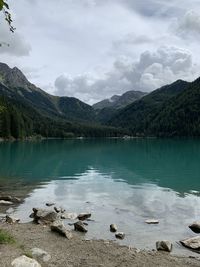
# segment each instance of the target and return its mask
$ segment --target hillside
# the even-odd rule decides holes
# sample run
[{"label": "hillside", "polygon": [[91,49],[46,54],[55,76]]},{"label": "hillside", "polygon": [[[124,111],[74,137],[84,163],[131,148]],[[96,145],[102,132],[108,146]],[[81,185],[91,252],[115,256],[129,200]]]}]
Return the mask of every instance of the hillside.
[{"label": "hillside", "polygon": [[9,68],[5,63],[0,63],[0,95],[3,96],[8,97],[31,107],[36,109],[39,114],[47,116],[51,118],[53,117],[82,122],[95,122],[95,113],[92,107],[75,98],[71,97],[57,97],[49,94],[45,92],[39,88],[29,82],[21,71],[17,68]]},{"label": "hillside", "polygon": [[152,126],[152,122],[160,113],[162,109],[164,104],[168,102],[168,101],[182,92],[188,87],[190,83],[180,80],[160,88],[156,90],[139,100],[121,110],[115,115],[111,118],[108,124],[116,127],[122,127],[130,130],[131,133],[135,135],[147,135],[151,133],[149,131]]},{"label": "hillside", "polygon": [[121,95],[122,96],[116,95],[112,96],[110,99],[106,99],[99,102],[93,105],[93,108],[96,110],[107,108],[119,109],[124,107],[132,103],[146,95],[147,93],[139,91],[137,91],[131,90],[133,91],[129,91]]}]

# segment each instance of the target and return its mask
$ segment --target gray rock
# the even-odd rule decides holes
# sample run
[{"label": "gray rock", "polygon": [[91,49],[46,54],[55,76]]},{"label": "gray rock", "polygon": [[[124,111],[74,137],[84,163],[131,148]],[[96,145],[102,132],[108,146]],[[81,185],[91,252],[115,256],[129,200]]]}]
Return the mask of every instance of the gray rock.
[{"label": "gray rock", "polygon": [[20,223],[18,222],[21,220],[10,215],[6,215],[6,222],[10,224]]},{"label": "gray rock", "polygon": [[117,232],[117,225],[115,224],[111,224],[110,227],[110,231],[113,232]]},{"label": "gray rock", "polygon": [[61,212],[61,208],[54,207],[54,210],[58,213],[60,213]]},{"label": "gray rock", "polygon": [[22,256],[21,256],[17,258],[12,261],[11,266],[16,267],[41,267],[41,265],[34,259],[32,259],[24,255]]},{"label": "gray rock", "polygon": [[119,232],[115,234],[115,237],[119,239],[124,239],[125,238],[125,234],[123,232]]},{"label": "gray rock", "polygon": [[78,215],[78,219],[82,221],[83,221],[90,218],[91,217],[91,213],[82,213]]},{"label": "gray rock", "polygon": [[51,224],[53,222],[58,220],[59,218],[58,214],[53,211],[46,210],[42,209],[33,208],[33,214],[30,215],[30,217],[34,219],[34,222],[41,224]]},{"label": "gray rock", "polygon": [[10,201],[0,200],[0,205],[12,205],[14,203]]},{"label": "gray rock", "polygon": [[65,219],[74,220],[77,218],[77,214],[75,213],[68,213],[64,212],[66,213],[61,214],[61,219]]},{"label": "gray rock", "polygon": [[0,196],[0,200],[2,200],[15,203],[20,203],[23,201],[19,198],[10,196]]},{"label": "gray rock", "polygon": [[77,221],[79,222],[74,223],[74,230],[77,231],[86,233],[88,231],[85,227],[84,223],[81,221]]},{"label": "gray rock", "polygon": [[156,248],[158,251],[162,251],[171,252],[172,250],[172,243],[166,240],[162,240],[164,241],[157,241],[156,244]]},{"label": "gray rock", "polygon": [[50,207],[55,205],[55,203],[49,202],[48,203],[47,201],[46,206]]},{"label": "gray rock", "polygon": [[145,221],[145,223],[150,224],[159,224],[159,221],[155,219],[149,219]]},{"label": "gray rock", "polygon": [[31,253],[33,257],[39,260],[42,260],[43,262],[47,262],[51,259],[51,255],[45,251],[39,248],[33,248],[32,250],[31,248]]},{"label": "gray rock", "polygon": [[193,222],[190,226],[189,224],[189,227],[192,231],[196,233],[200,233],[200,221],[195,221],[197,222]]},{"label": "gray rock", "polygon": [[200,248],[200,236],[195,237],[191,238],[190,238],[180,241],[181,244],[186,247],[191,249],[198,250],[199,252]]},{"label": "gray rock", "polygon": [[52,229],[50,230],[58,233],[63,236],[64,236],[68,239],[71,239],[73,236],[71,232],[65,227],[61,221],[55,221],[55,222],[51,224],[50,228]]}]

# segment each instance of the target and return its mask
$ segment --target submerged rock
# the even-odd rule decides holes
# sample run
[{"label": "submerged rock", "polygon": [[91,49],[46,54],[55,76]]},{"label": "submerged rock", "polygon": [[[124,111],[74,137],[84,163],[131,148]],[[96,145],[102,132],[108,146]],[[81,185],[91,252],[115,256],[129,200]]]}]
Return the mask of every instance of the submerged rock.
[{"label": "submerged rock", "polygon": [[51,258],[51,255],[45,251],[39,248],[33,248],[32,250],[31,248],[31,253],[34,258],[41,260],[44,262],[48,262]]},{"label": "submerged rock", "polygon": [[119,239],[124,239],[125,238],[125,234],[123,232],[119,232],[115,234],[115,237]]},{"label": "submerged rock", "polygon": [[46,210],[42,209],[33,208],[33,213],[29,216],[35,220],[33,221],[39,224],[49,224],[53,222],[58,220],[59,218],[58,214],[53,211]]},{"label": "submerged rock", "polygon": [[89,219],[91,217],[91,213],[82,213],[78,215],[78,219],[82,221]]},{"label": "submerged rock", "polygon": [[115,224],[111,224],[110,227],[110,231],[113,232],[117,232],[117,225]]},{"label": "submerged rock", "polygon": [[171,252],[172,250],[172,243],[166,240],[162,240],[164,241],[157,241],[156,244],[156,248],[158,251],[162,251]]},{"label": "submerged rock", "polygon": [[190,226],[189,224],[189,227],[192,231],[196,233],[200,233],[200,221],[195,221],[197,222],[193,222]]},{"label": "submerged rock", "polygon": [[46,206],[50,207],[55,205],[55,203],[49,202],[48,203],[47,201]]},{"label": "submerged rock", "polygon": [[60,213],[61,212],[61,208],[54,207],[54,210],[58,213]]},{"label": "submerged rock", "polygon": [[192,249],[200,251],[200,236],[198,236],[196,237],[190,238],[180,241],[181,244],[186,247],[190,249]]},{"label": "submerged rock", "polygon": [[64,212],[66,213],[61,214],[61,219],[66,219],[73,220],[77,219],[77,214],[75,213],[68,213]]},{"label": "submerged rock", "polygon": [[77,221],[79,222],[74,223],[74,230],[77,231],[86,233],[88,231],[85,226],[83,222],[81,221]]},{"label": "submerged rock", "polygon": [[12,205],[14,203],[10,201],[0,200],[0,205]]},{"label": "submerged rock", "polygon": [[28,257],[24,255],[22,256],[21,256],[17,258],[12,261],[11,266],[16,267],[41,267],[41,265],[34,259]]},{"label": "submerged rock", "polygon": [[20,219],[14,217],[9,215],[6,215],[6,222],[10,224],[12,224],[19,223]]},{"label": "submerged rock", "polygon": [[145,223],[150,224],[159,224],[159,221],[155,219],[149,219],[145,221]]},{"label": "submerged rock", "polygon": [[73,236],[71,232],[67,229],[61,221],[55,221],[55,222],[51,224],[50,228],[52,229],[50,230],[58,233],[63,236],[64,236],[68,239],[71,239]]},{"label": "submerged rock", "polygon": [[0,202],[1,200],[15,203],[20,203],[23,201],[19,198],[10,196],[0,196]]}]

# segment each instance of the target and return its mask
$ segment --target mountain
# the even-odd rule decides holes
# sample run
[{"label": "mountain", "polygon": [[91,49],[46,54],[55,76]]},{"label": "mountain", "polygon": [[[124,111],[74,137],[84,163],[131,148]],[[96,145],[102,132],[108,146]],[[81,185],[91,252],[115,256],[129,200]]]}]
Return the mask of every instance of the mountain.
[{"label": "mountain", "polygon": [[21,71],[15,67],[16,68],[9,68],[5,63],[0,63],[0,137],[7,138],[13,137],[16,138],[22,138],[35,135],[41,135],[45,137],[61,137],[82,136],[95,137],[116,136],[121,135],[123,131],[121,131],[113,127],[102,126],[97,123],[94,109],[90,106],[75,98],[69,97],[58,97],[50,95],[29,82]]},{"label": "mountain", "polygon": [[62,118],[75,121],[84,122],[95,122],[95,113],[92,107],[75,98],[71,97],[57,97],[49,94],[45,92],[39,88],[29,82],[24,75],[18,68],[14,67],[13,69],[8,67],[5,63],[0,63],[0,95],[7,97],[28,105],[34,108],[42,115],[53,117]]},{"label": "mountain", "polygon": [[113,116],[107,124],[112,126],[125,128],[129,130],[131,134],[135,135],[139,135],[141,136],[153,134],[154,136],[154,132],[150,131],[153,121],[159,116],[165,105],[168,105],[168,101],[174,98],[174,99],[188,87],[190,83],[180,80],[179,80],[171,84],[164,86],[143,97],[143,98],[129,105],[123,109],[119,110],[119,112]]},{"label": "mountain", "polygon": [[93,105],[93,108],[96,110],[105,109],[103,108],[108,108],[119,109],[124,107],[130,104],[146,95],[147,93],[139,91],[135,91],[131,90],[133,91],[129,91],[120,96],[119,95],[115,95],[110,98],[111,99],[106,99],[99,102]]}]

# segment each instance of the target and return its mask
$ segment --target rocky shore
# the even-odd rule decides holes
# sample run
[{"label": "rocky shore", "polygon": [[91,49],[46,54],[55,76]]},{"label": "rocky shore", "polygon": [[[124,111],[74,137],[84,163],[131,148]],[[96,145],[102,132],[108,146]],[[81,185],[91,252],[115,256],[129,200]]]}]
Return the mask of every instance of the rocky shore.
[{"label": "rocky shore", "polygon": [[[154,245],[158,250],[147,251],[143,251],[132,247],[122,246],[115,242],[106,240],[87,240],[84,235],[89,229],[90,223],[92,223],[91,213],[83,213],[79,214],[73,213],[68,213],[60,207],[56,207],[55,203],[46,203],[46,207],[40,208],[33,208],[33,213],[29,216],[34,220],[30,223],[19,223],[21,218],[15,218],[10,214],[3,216],[0,225],[0,266],[5,267],[9,266],[18,267],[52,267],[76,267],[97,266],[102,267],[127,266],[182,266],[200,266],[200,261],[197,253],[197,257],[182,257],[172,256],[170,253],[173,247],[170,241],[163,240],[159,241]],[[197,235],[195,238],[181,241],[183,245],[198,252],[200,247],[200,239]],[[111,224],[108,228],[116,238],[124,239],[126,236],[116,224]],[[20,199],[13,197],[0,198],[0,205],[9,205],[14,202],[21,203]],[[194,231],[199,232],[200,224],[196,222],[189,226]],[[151,224],[155,224],[160,223],[155,219],[153,220],[147,220],[146,223]],[[65,219],[73,221],[71,223],[65,224]]]}]

